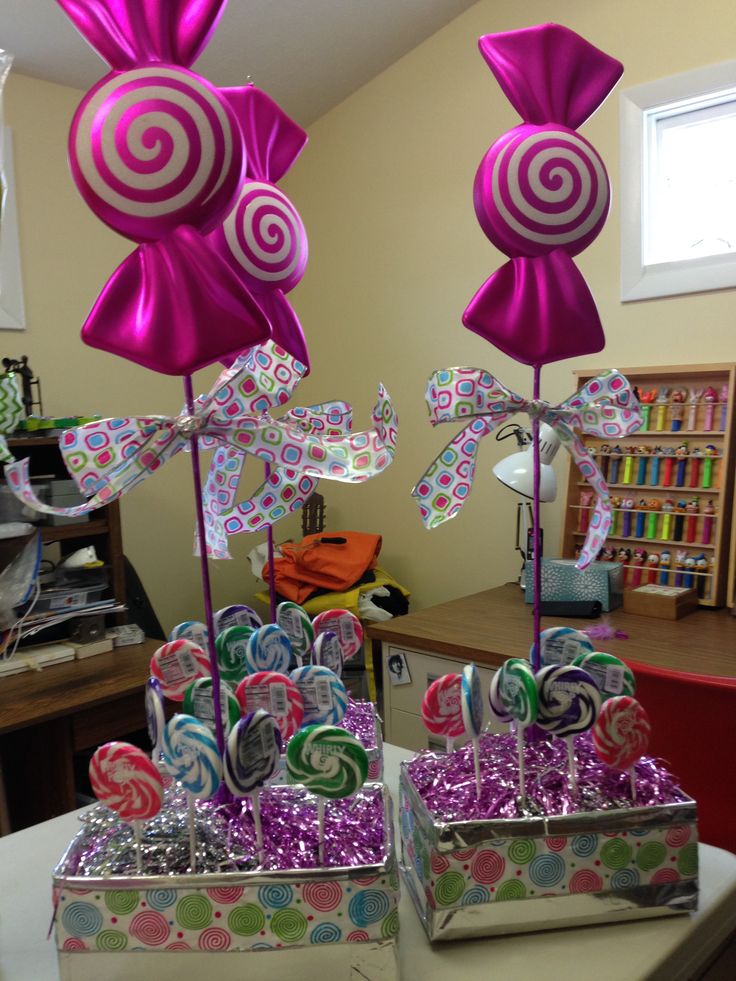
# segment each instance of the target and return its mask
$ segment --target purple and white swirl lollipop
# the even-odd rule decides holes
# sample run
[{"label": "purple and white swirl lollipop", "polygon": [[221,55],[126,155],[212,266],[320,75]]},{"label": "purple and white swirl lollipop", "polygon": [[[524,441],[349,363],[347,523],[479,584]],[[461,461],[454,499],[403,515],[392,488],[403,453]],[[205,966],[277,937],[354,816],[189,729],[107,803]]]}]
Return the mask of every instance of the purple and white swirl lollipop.
[{"label": "purple and white swirl lollipop", "polygon": [[239,720],[228,736],[224,759],[224,776],[227,787],[237,797],[250,797],[255,831],[256,847],[261,863],[263,862],[263,841],[258,792],[279,769],[281,760],[282,740],[275,718],[261,708]]},{"label": "purple and white swirl lollipop", "polygon": [[573,793],[577,793],[573,738],[575,734],[584,732],[593,727],[601,709],[601,698],[599,690],[592,676],[581,668],[569,665],[549,665],[537,673],[537,681],[539,711],[537,723],[541,728],[567,741],[569,770]]},{"label": "purple and white swirl lollipop", "polygon": [[146,685],[145,694],[145,709],[148,734],[152,744],[152,760],[157,763],[161,756],[163,740],[163,735],[166,724],[163,693],[160,682],[156,678],[150,677]]},{"label": "purple and white swirl lollipop", "polygon": [[496,670],[493,675],[490,683],[488,700],[490,709],[492,714],[499,722],[506,723],[510,723],[514,720],[514,716],[509,713],[499,694],[500,671]]},{"label": "purple and white swirl lollipop", "polygon": [[230,206],[241,181],[243,162],[242,137],[233,111],[214,86],[188,69],[157,63],[107,75],[85,95],[75,114],[70,131],[69,154],[72,175],[83,198],[98,217],[120,234],[139,242],[156,241],[182,225],[189,225],[205,232],[214,227]]},{"label": "purple and white swirl lollipop", "polygon": [[344,657],[341,645],[337,634],[331,631],[326,631],[315,638],[311,653],[312,664],[326,667],[335,673],[339,678],[343,676]]}]

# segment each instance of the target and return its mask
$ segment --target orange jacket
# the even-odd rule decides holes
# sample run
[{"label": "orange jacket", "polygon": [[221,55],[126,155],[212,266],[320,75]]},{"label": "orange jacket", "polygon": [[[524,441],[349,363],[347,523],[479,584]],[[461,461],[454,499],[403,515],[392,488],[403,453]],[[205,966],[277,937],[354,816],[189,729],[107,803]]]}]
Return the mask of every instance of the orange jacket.
[{"label": "orange jacket", "polygon": [[[333,591],[343,591],[358,581],[367,570],[375,567],[382,543],[382,536],[365,533],[337,531],[306,536],[300,543],[287,542],[280,545],[283,557],[274,559],[274,575],[276,592],[290,600],[301,604],[318,589]],[[269,582],[269,567],[267,562],[261,574],[265,581]]]}]

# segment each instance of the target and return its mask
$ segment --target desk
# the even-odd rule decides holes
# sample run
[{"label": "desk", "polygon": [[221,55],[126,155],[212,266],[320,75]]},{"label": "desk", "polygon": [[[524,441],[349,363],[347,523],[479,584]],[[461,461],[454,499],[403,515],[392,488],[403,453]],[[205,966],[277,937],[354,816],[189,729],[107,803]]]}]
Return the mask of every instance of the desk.
[{"label": "desk", "polygon": [[[383,711],[386,740],[416,749],[428,746],[428,737],[420,716],[421,699],[430,678],[458,670],[458,663],[474,661],[478,666],[485,695],[495,669],[509,657],[529,657],[533,627],[531,604],[525,604],[523,593],[516,584],[506,585],[370,626],[367,633],[375,644],[380,644],[383,669]],[[619,657],[682,671],[691,671],[718,676],[736,676],[736,620],[728,611],[702,608],[677,622],[632,615],[617,609],[604,617],[612,626],[627,633],[629,640],[614,639],[605,641],[603,649]],[[387,660],[392,652],[404,653],[412,680],[410,685],[393,686],[388,677]],[[589,626],[597,621],[542,617],[542,629],[554,626]]]},{"label": "desk", "polygon": [[147,640],[143,644],[118,648],[112,652],[48,667],[40,672],[28,672],[0,679],[0,759],[13,828],[21,828],[71,810],[75,807],[73,753],[92,748],[110,739],[145,728],[144,686],[149,674],[150,657],[161,641]]},{"label": "desk", "polygon": [[[736,855],[701,844],[699,849],[701,874],[701,907],[698,912],[660,919],[445,944],[429,945],[405,888],[400,905],[400,959],[402,980],[443,981],[454,976],[466,981],[487,981],[491,977],[505,978],[544,977],[546,981],[563,981],[595,974],[596,981],[634,981],[645,978],[655,981],[682,981],[694,977],[731,933],[736,913]],[[0,840],[0,865],[3,887],[0,891],[0,978],[5,981],[58,981],[55,944],[45,940],[51,916],[51,872],[78,826],[74,812]],[[157,968],[156,973],[138,972],[139,981],[189,981],[202,981],[202,957],[210,970],[217,965],[217,955],[192,955],[177,959],[174,973]],[[408,756],[407,751],[386,744],[385,751],[386,780],[396,800],[399,762]],[[242,976],[277,978],[271,964],[268,975],[254,974],[249,963]],[[317,976],[306,970],[299,981],[324,981],[324,970]],[[192,971],[185,969],[192,956]]]}]

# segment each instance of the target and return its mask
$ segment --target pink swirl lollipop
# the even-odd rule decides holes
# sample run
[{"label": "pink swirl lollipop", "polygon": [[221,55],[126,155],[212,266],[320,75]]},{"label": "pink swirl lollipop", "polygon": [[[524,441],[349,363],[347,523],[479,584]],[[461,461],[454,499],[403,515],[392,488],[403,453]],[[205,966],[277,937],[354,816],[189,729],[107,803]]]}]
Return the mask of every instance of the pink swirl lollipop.
[{"label": "pink swirl lollipop", "polygon": [[97,799],[117,813],[126,822],[149,820],[160,811],[163,795],[163,782],[157,767],[143,751],[128,743],[114,741],[99,747],[90,761],[89,773],[92,789]]},{"label": "pink swirl lollipop", "polygon": [[164,644],[155,651],[151,659],[150,674],[159,681],[163,693],[173,701],[182,701],[186,690],[193,681],[211,674],[209,657],[201,647],[186,639],[179,639]]},{"label": "pink swirl lollipop", "polygon": [[304,704],[302,696],[297,686],[288,676],[275,672],[264,671],[246,676],[237,687],[236,694],[244,713],[254,712],[260,708],[274,716],[282,737],[285,741],[295,734],[301,725],[304,714]]},{"label": "pink swirl lollipop", "polygon": [[422,700],[422,717],[425,727],[432,733],[445,736],[448,742],[448,753],[452,747],[452,740],[456,737],[463,735],[465,728],[462,711],[462,680],[460,674],[450,673],[436,679],[429,686]]},{"label": "pink swirl lollipop", "polygon": [[592,731],[593,744],[597,755],[604,762],[615,769],[628,770],[648,749],[651,727],[647,714],[638,701],[630,696],[623,695],[609,698],[603,705]]},{"label": "pink swirl lollipop", "polygon": [[359,618],[349,611],[342,609],[331,609],[317,615],[312,622],[315,636],[330,630],[336,634],[342,647],[344,659],[348,660],[354,656],[360,651],[363,641],[363,629]]}]

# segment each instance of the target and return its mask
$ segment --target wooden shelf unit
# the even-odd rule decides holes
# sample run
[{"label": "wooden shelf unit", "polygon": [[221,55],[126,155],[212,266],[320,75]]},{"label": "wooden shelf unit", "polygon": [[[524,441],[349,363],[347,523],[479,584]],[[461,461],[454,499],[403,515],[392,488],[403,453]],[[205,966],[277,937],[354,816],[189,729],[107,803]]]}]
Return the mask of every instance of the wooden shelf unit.
[{"label": "wooden shelf unit", "polygon": [[[585,445],[593,451],[608,483],[614,510],[614,522],[607,542],[612,549],[629,548],[632,556],[624,563],[626,588],[651,581],[664,582],[664,571],[633,565],[633,552],[638,548],[658,555],[669,550],[672,560],[666,580],[671,586],[689,576],[702,594],[701,606],[721,606],[728,601],[734,603],[736,552],[736,532],[729,538],[736,515],[733,498],[734,487],[736,363],[624,368],[620,370],[640,392],[669,390],[667,401],[651,403],[648,427],[624,439],[614,441],[584,436]],[[574,557],[585,536],[584,511],[591,515],[594,499],[587,505],[585,495],[590,489],[571,460],[568,476],[561,550],[563,557]],[[693,409],[689,400],[690,390],[704,390],[710,386],[716,390],[719,400],[713,407],[712,428],[706,428],[709,409],[701,399]],[[691,559],[703,554],[708,562],[707,569],[676,569],[678,551]],[[716,454],[710,458],[712,470],[711,487],[703,487],[707,456],[693,458],[693,449],[704,451],[707,446],[715,447]],[[715,510],[709,542],[703,542],[704,526],[703,508],[711,502]],[[601,372],[597,369],[575,370],[578,387]],[[695,515],[676,510],[678,502],[698,500],[698,509]],[[656,515],[656,532],[651,538],[646,537],[648,514]],[[663,534],[668,508],[662,506],[669,500],[675,507],[670,516],[670,535]],[[668,452],[687,442],[689,455],[673,458]],[[694,542],[686,542],[689,518],[696,517]],[[672,403],[672,391],[687,390],[685,403]],[[671,483],[665,484],[665,466],[668,459],[674,459]],[[647,460],[644,482],[638,485],[638,467],[641,459]],[[700,459],[697,486],[691,486],[694,459]],[[644,513],[644,534],[636,535],[636,516]],[[650,484],[655,458],[659,460],[658,482]],[[684,460],[684,482],[677,483],[677,464]],[[621,455],[600,450],[607,444],[621,448]],[[626,460],[631,458],[629,482],[625,481]],[[682,428],[673,431],[672,424],[679,414]],[[637,447],[649,447],[643,454],[626,450]],[[638,509],[639,501],[650,502],[649,510]],[[724,410],[721,398],[723,388],[728,392]],[[633,509],[620,504],[633,500]],[[681,537],[674,531],[682,525]]]}]

